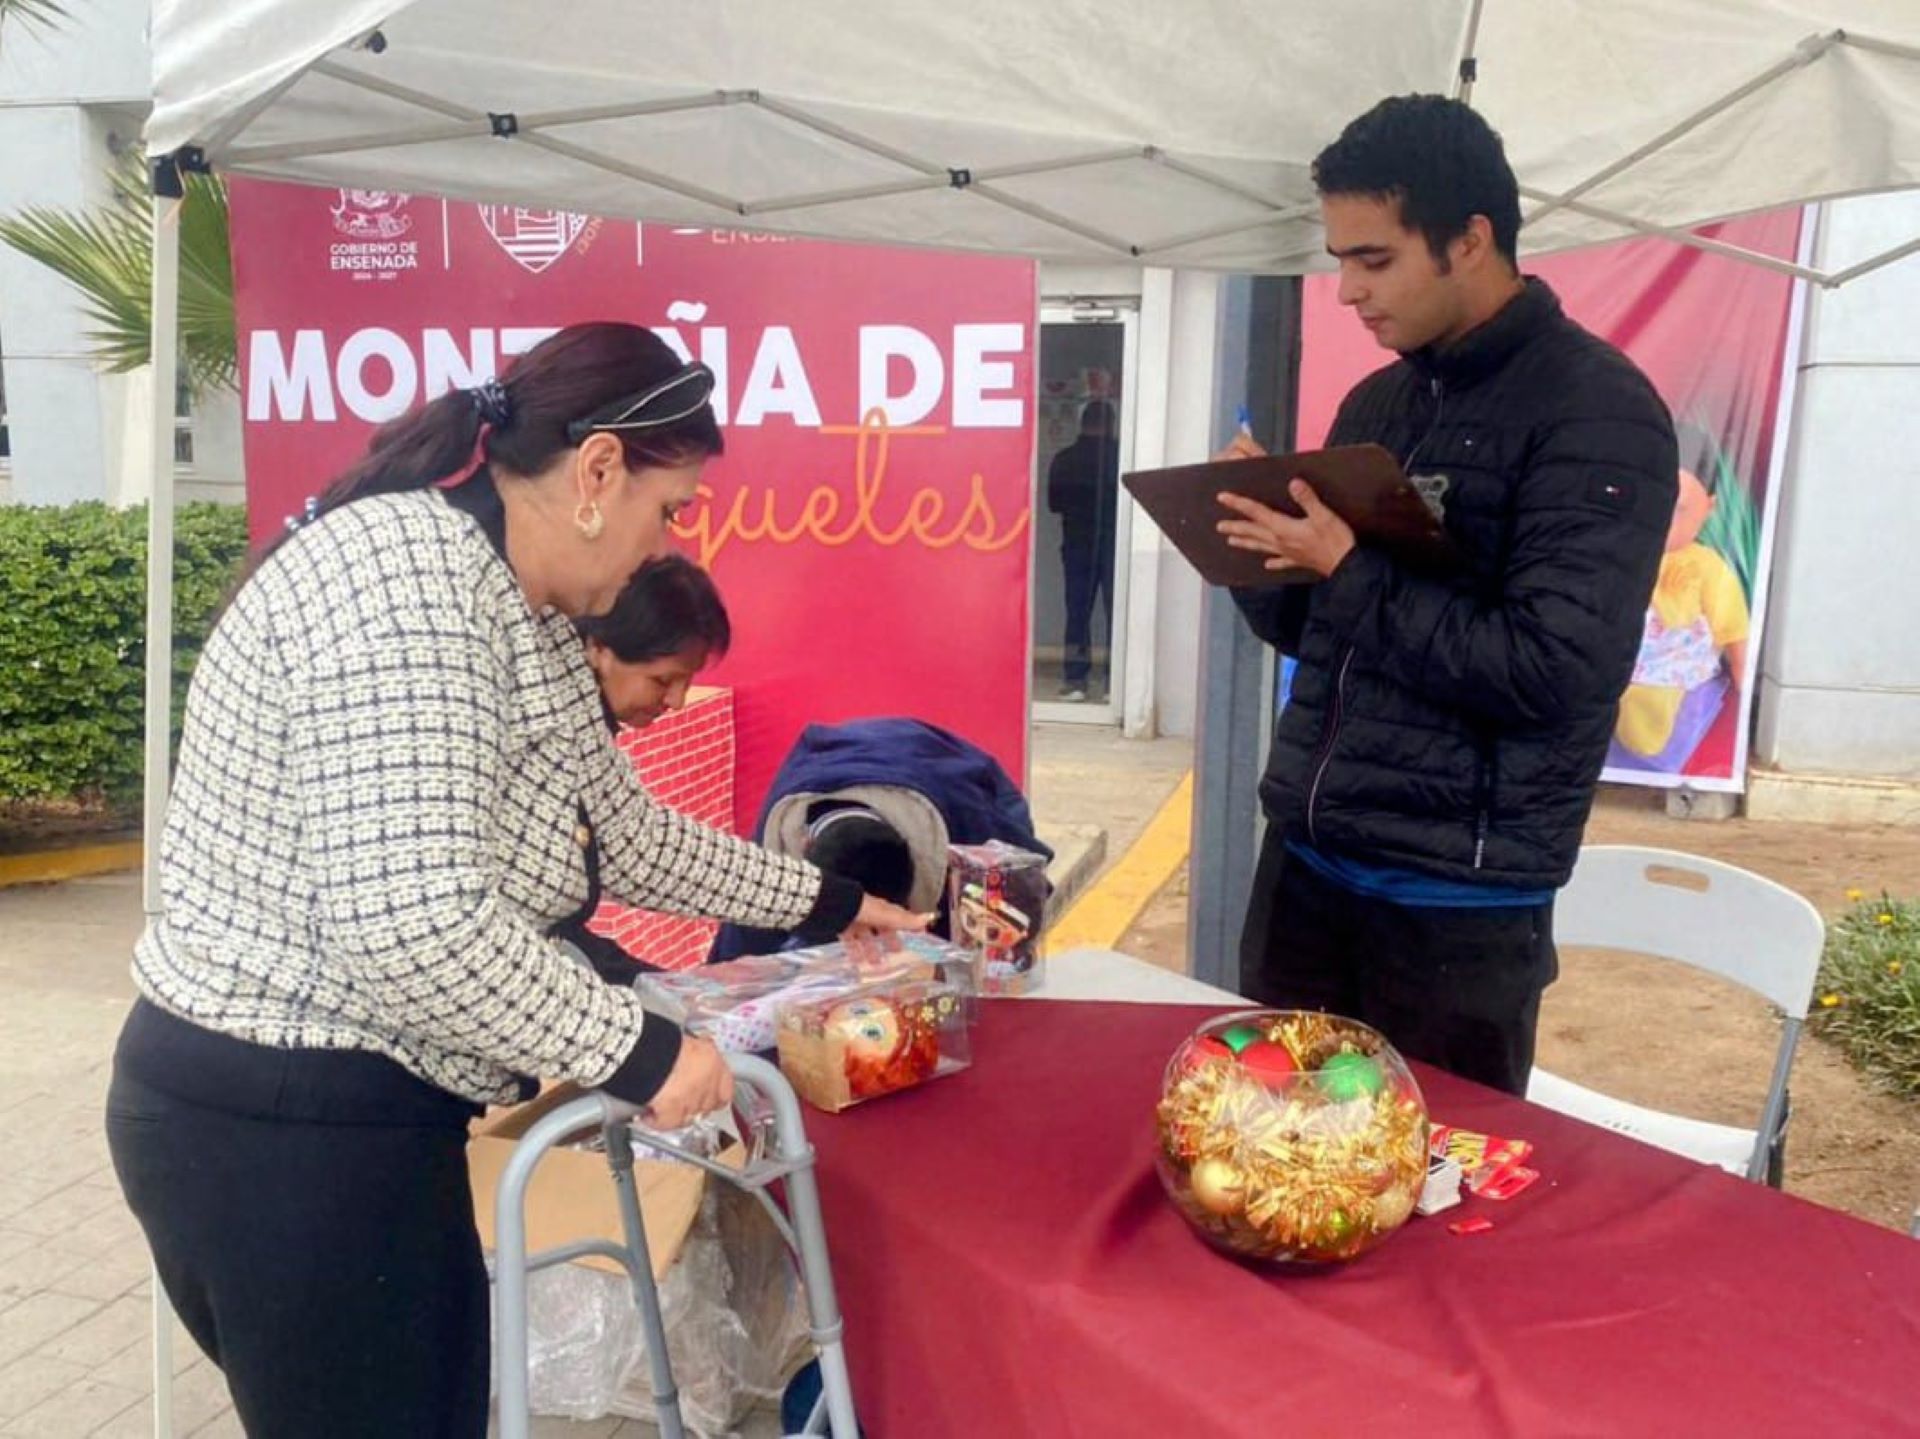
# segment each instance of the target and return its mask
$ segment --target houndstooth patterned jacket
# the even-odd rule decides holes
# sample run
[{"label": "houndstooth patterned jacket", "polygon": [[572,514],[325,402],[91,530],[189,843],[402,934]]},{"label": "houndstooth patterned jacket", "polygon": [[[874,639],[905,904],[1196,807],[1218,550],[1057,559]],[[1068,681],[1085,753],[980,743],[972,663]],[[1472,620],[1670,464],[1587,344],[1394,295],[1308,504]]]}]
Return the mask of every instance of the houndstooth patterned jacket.
[{"label": "houndstooth patterned jacket", "polygon": [[163,910],[135,947],[135,982],[149,1001],[195,1024],[269,1047],[376,1050],[441,1088],[478,1101],[510,1100],[518,1073],[603,1084],[652,1048],[650,1091],[679,1047],[676,1029],[647,1020],[633,991],[607,986],[541,936],[546,925],[577,910],[587,898],[583,812],[598,834],[606,893],[624,903],[763,926],[797,927],[828,904],[818,870],[695,823],[652,802],[606,734],[595,680],[566,618],[530,610],[511,571],[473,520],[432,491],[365,498],[325,516],[288,540],[243,588],[209,639],[193,679],[161,851]]}]

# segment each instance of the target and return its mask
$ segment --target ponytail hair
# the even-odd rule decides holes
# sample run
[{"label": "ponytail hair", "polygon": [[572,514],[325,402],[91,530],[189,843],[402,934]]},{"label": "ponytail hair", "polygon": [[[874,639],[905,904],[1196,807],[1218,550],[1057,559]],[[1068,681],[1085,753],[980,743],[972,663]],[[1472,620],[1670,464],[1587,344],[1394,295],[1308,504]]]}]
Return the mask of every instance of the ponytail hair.
[{"label": "ponytail hair", "polygon": [[[249,575],[291,534],[311,521],[362,498],[440,486],[478,461],[498,478],[523,479],[538,475],[573,445],[568,428],[631,397],[651,391],[687,367],[661,339],[643,326],[616,322],[593,322],[563,328],[511,362],[503,376],[468,391],[454,390],[378,428],[360,460],[330,482],[283,531],[266,542],[249,565]],[[684,464],[721,454],[724,442],[709,405],[654,428],[613,430],[630,468]]]}]

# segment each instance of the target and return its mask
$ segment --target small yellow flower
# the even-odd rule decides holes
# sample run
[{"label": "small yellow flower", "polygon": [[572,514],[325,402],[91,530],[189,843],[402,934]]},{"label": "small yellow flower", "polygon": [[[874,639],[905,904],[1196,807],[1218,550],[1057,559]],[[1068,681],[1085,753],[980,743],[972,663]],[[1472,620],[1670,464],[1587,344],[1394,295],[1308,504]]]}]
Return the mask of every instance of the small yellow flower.
[{"label": "small yellow flower", "polygon": [[1842,996],[1836,993],[1830,993],[1821,996],[1819,1003],[1821,1007],[1829,1009],[1837,1007],[1842,1003]]},{"label": "small yellow flower", "polygon": [[1887,967],[1888,975],[1897,976],[1903,971],[1903,962],[1897,959],[1888,962]]},{"label": "small yellow flower", "polygon": [[1845,892],[1845,897],[1849,903],[1859,903],[1864,897],[1864,891],[1859,888],[1848,888]]},{"label": "small yellow flower", "polygon": [[1891,926],[1894,922],[1894,915],[1889,912],[1881,912],[1876,917],[1876,921],[1880,926],[1885,927]]}]

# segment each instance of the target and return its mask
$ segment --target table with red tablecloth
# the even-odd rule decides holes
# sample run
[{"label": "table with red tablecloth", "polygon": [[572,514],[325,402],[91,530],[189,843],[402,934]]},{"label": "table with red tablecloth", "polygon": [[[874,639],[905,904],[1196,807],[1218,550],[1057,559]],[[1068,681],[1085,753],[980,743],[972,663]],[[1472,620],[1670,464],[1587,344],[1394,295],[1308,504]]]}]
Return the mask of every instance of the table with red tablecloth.
[{"label": "table with red tablecloth", "polygon": [[[1920,1243],[1417,1065],[1435,1121],[1533,1141],[1540,1181],[1505,1203],[1476,1199],[1437,1217],[1416,1217],[1377,1250],[1346,1267],[1323,1270],[1250,1268],[1205,1248],[1166,1200],[1153,1170],[1153,1112],[1167,1055],[1209,1010],[1178,1004],[984,1002],[971,1070],[839,1114],[809,1114],[857,1401],[870,1439],[1033,1436],[1554,1435],[1920,1435]],[[1492,1230],[1456,1236],[1449,1221],[1485,1214]]]}]

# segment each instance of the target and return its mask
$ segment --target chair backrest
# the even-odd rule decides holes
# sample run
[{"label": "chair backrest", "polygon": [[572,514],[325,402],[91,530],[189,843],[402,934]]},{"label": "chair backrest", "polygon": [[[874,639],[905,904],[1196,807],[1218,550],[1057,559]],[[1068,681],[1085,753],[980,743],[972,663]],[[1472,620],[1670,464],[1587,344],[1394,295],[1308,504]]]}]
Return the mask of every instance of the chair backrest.
[{"label": "chair backrest", "polygon": [[1825,928],[1819,912],[1803,897],[1768,879],[1718,861],[1656,848],[1600,845],[1582,848],[1571,880],[1555,902],[1554,933],[1558,944],[1623,950],[1681,962],[1742,985],[1763,996],[1795,1020],[1806,1018],[1824,944]]}]

